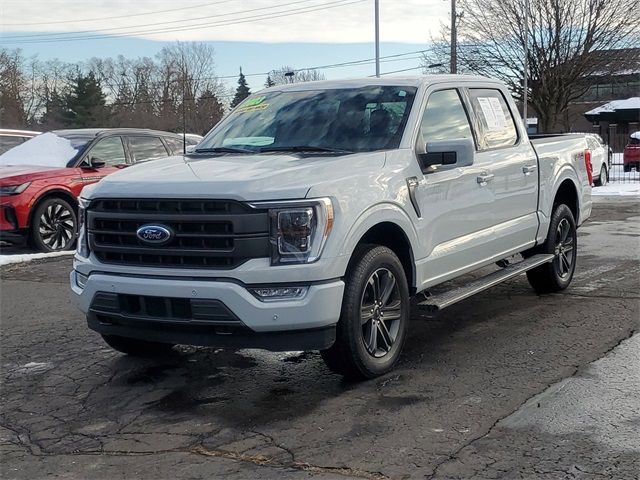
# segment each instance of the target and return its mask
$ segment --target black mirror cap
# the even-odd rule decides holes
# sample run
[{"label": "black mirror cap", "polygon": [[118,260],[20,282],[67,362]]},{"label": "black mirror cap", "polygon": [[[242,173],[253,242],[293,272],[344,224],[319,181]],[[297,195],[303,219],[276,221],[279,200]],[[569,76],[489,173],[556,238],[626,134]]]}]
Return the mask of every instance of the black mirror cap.
[{"label": "black mirror cap", "polygon": [[424,169],[430,167],[444,165],[455,165],[457,162],[457,154],[454,150],[453,152],[436,152],[430,153],[428,152],[420,154],[420,160]]}]

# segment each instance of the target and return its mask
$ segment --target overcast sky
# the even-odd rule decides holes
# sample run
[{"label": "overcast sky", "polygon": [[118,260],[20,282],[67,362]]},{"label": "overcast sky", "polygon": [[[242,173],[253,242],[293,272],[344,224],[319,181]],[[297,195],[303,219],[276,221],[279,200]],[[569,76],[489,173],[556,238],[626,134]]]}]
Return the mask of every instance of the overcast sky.
[{"label": "overcast sky", "polygon": [[[373,57],[374,21],[374,0],[174,0],[0,0],[0,45],[10,48],[22,48],[25,54],[76,62],[95,56],[103,57],[121,54],[131,57],[156,54],[167,41],[211,41],[217,52],[217,64],[220,75],[235,75],[240,65],[245,71],[262,72],[286,64],[299,68]],[[439,33],[441,22],[448,21],[450,2],[446,0],[380,0],[382,56],[423,49],[432,37]],[[370,74],[372,66],[348,67],[323,72],[329,78]],[[419,62],[414,56],[387,62],[383,72],[418,66]],[[100,37],[80,41],[70,40],[66,33],[72,33],[71,37]],[[255,77],[253,84],[263,83],[263,79]],[[52,37],[41,36],[50,33],[63,34]],[[51,38],[62,41],[40,43]]]}]

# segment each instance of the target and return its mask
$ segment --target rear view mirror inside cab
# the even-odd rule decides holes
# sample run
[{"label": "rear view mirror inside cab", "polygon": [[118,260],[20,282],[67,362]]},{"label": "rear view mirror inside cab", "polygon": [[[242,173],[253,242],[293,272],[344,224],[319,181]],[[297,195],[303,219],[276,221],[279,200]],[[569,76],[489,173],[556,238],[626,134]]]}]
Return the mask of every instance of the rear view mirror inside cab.
[{"label": "rear view mirror inside cab", "polygon": [[463,167],[472,165],[474,160],[475,148],[473,140],[468,138],[460,138],[462,139],[442,140],[427,142],[426,146],[423,151],[418,154],[422,169],[426,173],[447,169]]}]

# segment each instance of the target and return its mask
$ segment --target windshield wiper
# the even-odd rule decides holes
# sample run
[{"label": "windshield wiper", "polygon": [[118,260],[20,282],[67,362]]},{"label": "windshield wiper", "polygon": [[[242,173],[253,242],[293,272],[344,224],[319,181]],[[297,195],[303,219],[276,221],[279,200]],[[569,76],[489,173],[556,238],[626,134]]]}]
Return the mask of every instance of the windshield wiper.
[{"label": "windshield wiper", "polygon": [[260,148],[259,153],[270,152],[318,152],[329,153],[348,154],[353,152],[343,149],[331,148],[315,146],[305,145],[296,145],[292,146],[268,147]]},{"label": "windshield wiper", "polygon": [[241,148],[229,147],[215,147],[211,148],[194,149],[194,153],[257,153],[253,150],[245,149]]}]

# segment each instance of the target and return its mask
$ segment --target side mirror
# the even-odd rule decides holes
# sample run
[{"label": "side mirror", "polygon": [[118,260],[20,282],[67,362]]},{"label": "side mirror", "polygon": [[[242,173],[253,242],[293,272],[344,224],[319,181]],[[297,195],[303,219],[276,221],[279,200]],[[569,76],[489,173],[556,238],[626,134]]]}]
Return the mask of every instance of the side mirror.
[{"label": "side mirror", "polygon": [[472,165],[474,161],[475,149],[475,145],[472,139],[468,138],[460,138],[462,139],[445,140],[441,140],[429,142],[426,145],[425,151],[418,154],[423,171],[430,169],[433,171],[468,166]]}]

